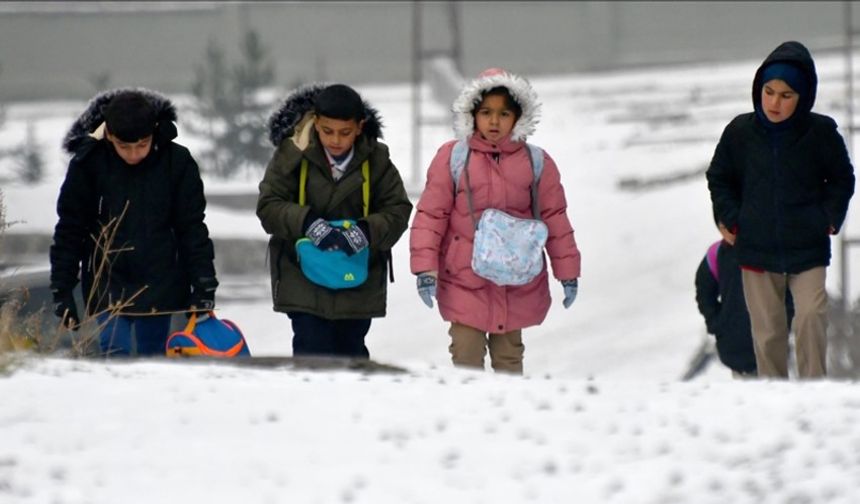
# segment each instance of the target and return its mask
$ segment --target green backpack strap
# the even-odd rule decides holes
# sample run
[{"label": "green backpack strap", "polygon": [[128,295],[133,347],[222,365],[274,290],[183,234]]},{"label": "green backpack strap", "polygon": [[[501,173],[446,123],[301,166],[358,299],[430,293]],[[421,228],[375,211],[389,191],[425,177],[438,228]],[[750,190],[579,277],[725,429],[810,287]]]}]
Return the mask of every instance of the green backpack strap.
[{"label": "green backpack strap", "polygon": [[369,213],[370,191],[370,172],[369,161],[365,160],[362,164],[361,168],[363,180],[362,186],[363,208],[363,216],[367,217]]},{"label": "green backpack strap", "polygon": [[[370,171],[369,160],[365,160],[362,164],[361,169],[363,179],[362,186],[363,212],[363,216],[367,217],[369,213],[370,195]],[[302,158],[300,170],[299,193],[299,206],[306,206],[306,188],[308,173],[308,162],[306,158]]]},{"label": "green backpack strap", "polygon": [[308,172],[308,160],[302,157],[300,170],[299,193],[299,200],[298,202],[300,206],[305,206],[306,202],[306,187]]}]

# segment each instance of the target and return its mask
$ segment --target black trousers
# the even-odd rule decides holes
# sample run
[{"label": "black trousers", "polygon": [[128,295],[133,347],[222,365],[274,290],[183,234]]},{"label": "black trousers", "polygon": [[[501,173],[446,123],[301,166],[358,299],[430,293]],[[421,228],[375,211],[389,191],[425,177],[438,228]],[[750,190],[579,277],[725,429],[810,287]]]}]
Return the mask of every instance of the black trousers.
[{"label": "black trousers", "polygon": [[332,320],[301,312],[289,312],[288,315],[291,320],[293,332],[292,348],[294,356],[324,355],[346,357],[369,358],[369,352],[364,341],[370,327],[371,319],[346,319]]}]

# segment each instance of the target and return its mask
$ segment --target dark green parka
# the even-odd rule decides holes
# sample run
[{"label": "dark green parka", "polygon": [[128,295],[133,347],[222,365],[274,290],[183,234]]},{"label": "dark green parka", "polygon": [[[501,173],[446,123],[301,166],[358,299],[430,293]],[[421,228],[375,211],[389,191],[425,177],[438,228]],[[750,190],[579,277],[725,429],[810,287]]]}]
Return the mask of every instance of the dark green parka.
[{"label": "dark green parka", "polygon": [[[266,232],[270,234],[269,252],[274,310],[284,312],[304,312],[328,319],[347,319],[381,317],[386,313],[387,276],[391,249],[407,228],[412,206],[407,196],[400,174],[390,159],[387,146],[379,141],[381,125],[377,112],[365,103],[366,119],[362,134],[356,139],[354,155],[343,176],[335,182],[328,161],[313,126],[312,115],[313,98],[323,87],[310,87],[292,93],[270,121],[270,138],[277,148],[260,184],[257,214]],[[295,242],[303,236],[303,223],[311,207],[316,214],[327,220],[345,219],[364,220],[368,224],[370,248],[369,271],[366,282],[352,289],[332,290],[316,285],[305,278],[297,261]],[[370,200],[368,217],[363,217],[363,209],[361,164],[368,159],[370,170]],[[308,161],[306,189],[307,206],[299,206],[299,177],[302,158]]]}]

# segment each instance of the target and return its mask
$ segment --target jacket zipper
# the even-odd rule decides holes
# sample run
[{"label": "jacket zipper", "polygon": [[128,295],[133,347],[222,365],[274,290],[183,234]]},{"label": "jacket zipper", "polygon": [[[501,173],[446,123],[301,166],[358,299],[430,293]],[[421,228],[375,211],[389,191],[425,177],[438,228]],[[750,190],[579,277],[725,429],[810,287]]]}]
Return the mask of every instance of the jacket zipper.
[{"label": "jacket zipper", "polygon": [[784,234],[783,217],[780,204],[779,193],[781,174],[779,156],[779,148],[777,143],[772,146],[773,158],[772,164],[774,173],[774,193],[773,197],[774,203],[774,208],[776,219],[776,237],[779,262],[780,272],[786,273],[786,263],[784,249]]}]

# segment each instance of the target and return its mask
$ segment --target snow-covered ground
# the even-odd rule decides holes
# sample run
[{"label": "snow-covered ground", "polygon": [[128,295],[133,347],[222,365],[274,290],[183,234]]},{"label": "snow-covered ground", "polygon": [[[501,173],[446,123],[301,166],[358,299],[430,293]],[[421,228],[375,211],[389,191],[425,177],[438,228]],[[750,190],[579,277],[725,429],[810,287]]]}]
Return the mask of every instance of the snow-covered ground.
[{"label": "snow-covered ground", "polygon": [[[717,238],[703,173],[722,129],[734,115],[750,110],[750,84],[758,60],[733,64],[532,79],[545,108],[533,142],[544,147],[559,166],[584,263],[578,300],[569,311],[560,307],[561,287],[552,283],[555,302],[543,326],[525,330],[525,379],[456,370],[449,365],[447,326],[419,301],[408,267],[408,241],[405,236],[394,250],[396,282],[390,286],[388,316],[372,324],[367,343],[375,360],[408,369],[401,374],[241,368],[227,365],[148,362],[108,363],[31,359],[0,383],[0,503],[233,502],[378,502],[860,503],[860,402],[856,384],[829,380],[815,383],[737,382],[717,363],[693,382],[678,381],[705,331],[694,301],[693,274],[708,245]],[[45,151],[49,177],[35,188],[2,182],[13,233],[50,232],[56,220],[53,209],[67,158],[57,148],[64,132],[84,103],[11,104],[0,147],[21,142],[27,121],[33,121]],[[290,355],[289,321],[262,295],[255,300],[219,302],[219,314],[240,324],[255,355]],[[393,159],[410,181],[410,92],[407,86],[378,86],[358,89],[382,114]],[[263,261],[265,235],[253,213],[209,206],[206,218],[214,239],[241,237],[261,240],[260,271],[240,280],[267,293],[268,279]],[[841,59],[819,57],[820,84],[816,110],[844,121]],[[621,182],[656,180],[680,174],[693,174],[685,181],[648,191],[622,190]],[[253,191],[257,181],[205,181],[209,192]],[[423,136],[425,165],[451,131],[441,128]],[[830,271],[828,290],[838,292],[837,264]],[[198,141],[182,138],[194,153]],[[860,224],[849,216],[848,233]]]}]

